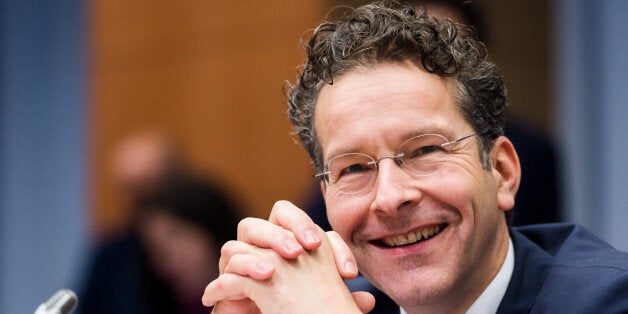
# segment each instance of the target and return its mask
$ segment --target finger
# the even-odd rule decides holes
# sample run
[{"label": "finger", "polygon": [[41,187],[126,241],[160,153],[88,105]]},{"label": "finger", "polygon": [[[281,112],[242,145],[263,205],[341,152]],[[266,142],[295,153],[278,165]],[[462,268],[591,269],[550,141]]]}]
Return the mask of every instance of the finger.
[{"label": "finger", "polygon": [[242,275],[251,277],[255,279],[262,280],[270,278],[274,274],[275,270],[274,266],[257,255],[247,254],[235,254],[230,259],[226,267],[224,272]]},{"label": "finger", "polygon": [[321,236],[317,231],[317,226],[305,212],[288,201],[277,201],[274,205],[269,217],[269,221],[284,228],[293,232],[297,240],[304,249],[313,250],[319,247],[322,242]]},{"label": "finger", "polygon": [[297,241],[294,236],[290,231],[283,228],[268,221],[256,218],[244,218],[238,225],[238,240],[262,248],[271,248],[281,256],[284,258],[295,258],[299,256],[303,250],[303,248]]},{"label": "finger", "polygon": [[353,292],[352,295],[355,302],[359,308],[362,313],[367,313],[371,311],[372,311],[375,306],[375,299],[373,295],[371,293],[363,291],[359,291],[357,292]]},{"label": "finger", "polygon": [[250,254],[254,252],[254,248],[250,244],[246,243],[240,241],[230,240],[223,245],[221,249],[221,254],[219,260],[219,268],[220,274],[224,273],[224,270],[230,259],[233,255],[240,254]]},{"label": "finger", "polygon": [[208,284],[202,297],[202,303],[206,306],[214,306],[218,301],[225,300],[236,300],[245,299],[250,296],[252,281],[249,277],[242,276],[235,274],[227,273],[221,275],[216,279]]},{"label": "finger", "polygon": [[357,264],[355,259],[351,251],[346,243],[342,239],[339,234],[333,231],[329,231],[326,233],[331,246],[333,252],[336,265],[338,271],[342,277],[346,279],[350,279],[355,278],[358,274]]}]

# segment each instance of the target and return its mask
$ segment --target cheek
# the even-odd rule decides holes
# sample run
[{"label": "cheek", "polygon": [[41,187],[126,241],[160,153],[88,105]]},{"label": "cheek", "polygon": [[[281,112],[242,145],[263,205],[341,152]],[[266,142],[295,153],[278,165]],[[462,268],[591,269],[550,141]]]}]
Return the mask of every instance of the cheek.
[{"label": "cheek", "polygon": [[469,206],[470,197],[472,194],[472,188],[468,181],[463,180],[460,177],[448,176],[439,179],[430,184],[423,187],[424,194],[428,195],[437,200],[438,202],[446,204],[450,207],[456,208],[461,211]]},{"label": "cheek", "polygon": [[492,207],[496,207],[496,201],[489,197],[497,194],[490,189],[494,189],[494,182],[491,181],[490,173],[476,172],[451,172],[444,175],[440,176],[438,180],[434,180],[429,184],[425,185],[423,189],[424,193],[437,201],[456,211],[463,221],[476,221],[481,212],[489,210]]},{"label": "cheek", "polygon": [[351,241],[351,235],[361,223],[365,221],[369,211],[369,200],[367,197],[353,196],[343,196],[336,198],[326,198],[327,210],[328,219],[333,230],[339,233],[345,242],[350,243]]}]

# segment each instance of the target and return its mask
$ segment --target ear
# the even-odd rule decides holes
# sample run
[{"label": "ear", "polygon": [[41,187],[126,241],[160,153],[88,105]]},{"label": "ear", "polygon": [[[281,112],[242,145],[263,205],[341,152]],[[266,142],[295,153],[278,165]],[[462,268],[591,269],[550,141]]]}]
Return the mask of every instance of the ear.
[{"label": "ear", "polygon": [[325,198],[326,194],[326,186],[324,182],[324,180],[320,180],[320,186],[323,197]]},{"label": "ear", "polygon": [[493,175],[496,183],[498,196],[498,208],[503,211],[511,210],[514,206],[516,193],[519,187],[521,175],[521,170],[518,156],[514,147],[510,140],[504,136],[500,136],[496,140],[490,153],[490,157]]}]

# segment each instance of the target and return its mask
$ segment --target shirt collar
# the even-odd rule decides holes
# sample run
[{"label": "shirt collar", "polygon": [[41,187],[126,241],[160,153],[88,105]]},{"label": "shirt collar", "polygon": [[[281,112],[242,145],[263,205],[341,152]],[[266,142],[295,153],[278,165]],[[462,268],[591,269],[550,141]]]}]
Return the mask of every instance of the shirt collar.
[{"label": "shirt collar", "polygon": [[[489,285],[465,313],[468,314],[496,313],[503,297],[504,296],[511,278],[514,268],[514,247],[511,239],[509,237],[509,245],[506,258],[499,271]],[[407,314],[404,309],[400,308],[400,314]]]},{"label": "shirt collar", "polygon": [[468,314],[496,313],[503,297],[504,296],[511,278],[514,268],[514,252],[512,240],[509,237],[509,246],[506,258],[499,271],[493,280],[476,301],[471,306],[466,312]]}]

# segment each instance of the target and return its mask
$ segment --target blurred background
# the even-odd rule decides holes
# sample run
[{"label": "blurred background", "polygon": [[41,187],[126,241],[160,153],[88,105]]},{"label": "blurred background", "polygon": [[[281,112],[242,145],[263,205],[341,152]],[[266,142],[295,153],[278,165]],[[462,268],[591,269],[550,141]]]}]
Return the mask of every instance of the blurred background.
[{"label": "blurred background", "polygon": [[[91,250],[127,228],[131,219],[114,170],[114,153],[120,143],[140,130],[157,130],[177,140],[177,151],[194,172],[210,176],[229,188],[246,215],[266,217],[275,200],[288,199],[303,207],[310,203],[317,185],[305,152],[292,138],[283,91],[283,81],[293,81],[303,57],[300,41],[335,5],[364,3],[350,0],[200,1],[120,1],[36,1],[0,0],[0,313],[29,313],[62,286],[79,290]],[[592,1],[581,0],[525,1],[474,0],[483,19],[490,54],[502,70],[509,93],[511,119],[550,142],[555,149],[562,220],[579,222],[619,249],[628,250],[628,163],[628,124],[628,2],[620,0]]]}]

